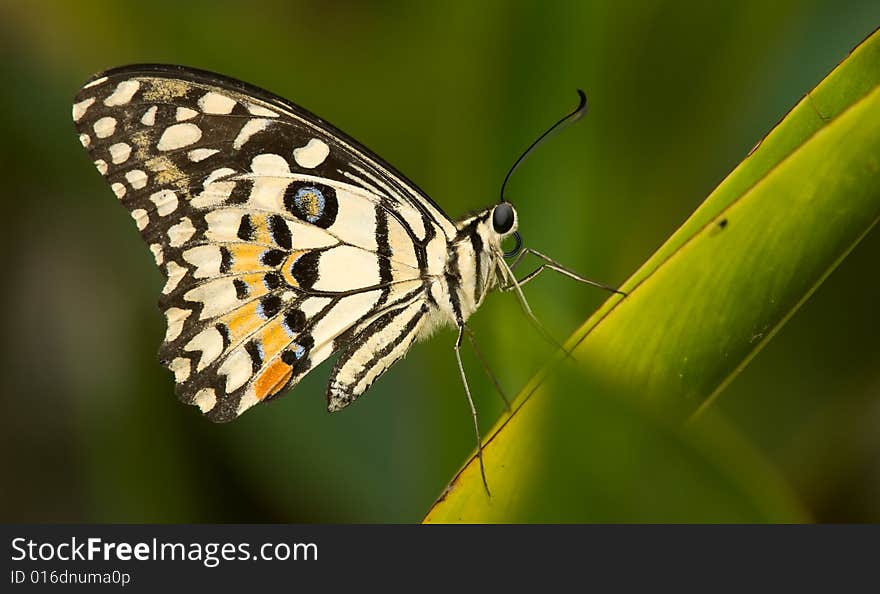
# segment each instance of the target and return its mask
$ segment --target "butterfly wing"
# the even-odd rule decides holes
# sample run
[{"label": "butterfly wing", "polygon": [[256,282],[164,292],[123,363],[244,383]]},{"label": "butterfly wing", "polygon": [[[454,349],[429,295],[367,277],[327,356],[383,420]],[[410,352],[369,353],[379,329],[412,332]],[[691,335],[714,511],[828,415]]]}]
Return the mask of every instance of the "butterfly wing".
[{"label": "butterfly wing", "polygon": [[[93,77],[74,98],[73,117],[83,145],[133,219],[167,279],[159,302],[168,324],[159,359],[175,374],[177,392],[182,401],[199,406],[213,421],[228,421],[258,402],[277,396],[343,345],[359,345],[344,371],[352,369],[352,359],[365,362],[366,337],[401,333],[400,321],[423,309],[431,276],[442,270],[448,241],[456,234],[454,224],[422,191],[364,147],[312,114],[270,93],[219,75],[175,66],[143,65],[112,70]],[[395,348],[375,369],[352,384],[347,374],[344,384],[358,393],[399,356]]]},{"label": "butterfly wing", "polygon": [[357,327],[352,334],[352,340],[336,362],[327,391],[328,410],[335,411],[342,409],[359,396],[395,362],[404,356],[426,323],[429,312],[429,305],[422,299],[403,299],[399,305],[384,312]]}]

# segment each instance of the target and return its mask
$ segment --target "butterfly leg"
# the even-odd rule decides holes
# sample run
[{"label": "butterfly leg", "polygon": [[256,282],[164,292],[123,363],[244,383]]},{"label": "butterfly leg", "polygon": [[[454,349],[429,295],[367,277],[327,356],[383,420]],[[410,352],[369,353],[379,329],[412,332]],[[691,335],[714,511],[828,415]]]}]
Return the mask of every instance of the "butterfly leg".
[{"label": "butterfly leg", "polygon": [[569,357],[570,354],[564,346],[555,340],[549,332],[538,319],[533,312],[524,294],[521,289],[521,284],[516,278],[513,272],[503,259],[498,261],[502,272],[507,279],[508,285],[502,285],[499,290],[504,291],[514,290],[522,308],[527,317],[534,326],[548,343],[561,350]]},{"label": "butterfly leg", "polygon": [[510,402],[501,386],[499,381],[496,376],[492,371],[478,346],[473,332],[469,326],[465,325],[464,330],[472,346],[477,357],[487,374],[489,376],[502,400],[504,401],[505,407],[508,412],[511,410]]},{"label": "butterfly leg", "polygon": [[486,477],[484,463],[483,463],[482,440],[479,428],[477,414],[463,366],[460,353],[460,349],[465,329],[464,321],[458,323],[458,336],[454,346],[455,354],[461,378],[463,383],[470,407],[473,420],[477,443],[477,450],[482,480],[487,496],[491,496]]},{"label": "butterfly leg", "polygon": [[517,297],[524,312],[531,323],[546,341],[551,345],[564,353],[567,358],[571,358],[571,353],[560,342],[556,341],[550,333],[538,319],[534,314],[524,294],[521,289],[521,285],[508,265],[502,258],[499,262],[502,272],[510,284],[499,288],[503,291],[515,290]]},{"label": "butterfly leg", "polygon": [[531,251],[530,248],[524,248],[519,251],[510,264],[509,267],[511,270],[515,270],[516,268],[522,260],[525,255]]},{"label": "butterfly leg", "polygon": [[[599,282],[588,279],[563,266],[545,255],[531,248],[524,248],[520,254],[530,253],[545,262],[521,279],[517,281],[517,285],[521,286],[534,279],[542,272],[547,269],[553,270],[577,281],[609,291],[618,294],[626,296],[626,293],[612,287]],[[500,290],[505,291],[514,290],[515,286],[512,282],[510,285],[502,286]],[[519,256],[511,268],[520,262]]]}]

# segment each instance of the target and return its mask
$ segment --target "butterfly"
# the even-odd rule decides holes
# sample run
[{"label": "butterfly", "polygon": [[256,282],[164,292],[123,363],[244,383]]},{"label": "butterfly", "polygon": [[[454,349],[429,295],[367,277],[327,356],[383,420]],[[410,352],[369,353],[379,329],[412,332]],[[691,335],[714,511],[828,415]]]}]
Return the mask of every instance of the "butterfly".
[{"label": "butterfly", "polygon": [[[468,320],[492,289],[515,291],[533,319],[520,287],[548,268],[613,291],[610,287],[585,279],[532,249],[522,247],[516,210],[502,195],[501,202],[456,222],[449,218],[434,201],[398,171],[356,141],[305,109],[257,87],[214,73],[173,65],[132,65],[96,74],[76,93],[72,113],[80,141],[122,205],[127,208],[166,279],[158,304],[168,325],[158,358],[174,375],[177,396],[216,422],[231,421],[256,404],[277,398],[328,357],[338,352],[326,393],[328,411],[340,411],[355,400],[414,344],[444,325],[458,329],[454,352],[473,416],[481,462],[482,450],[475,410],[459,353]],[[527,253],[544,260],[533,272],[518,280],[512,271]],[[586,99],[580,90],[581,105],[538,139],[530,150],[558,125],[583,113]],[[511,252],[501,247],[508,237],[517,244]]]}]

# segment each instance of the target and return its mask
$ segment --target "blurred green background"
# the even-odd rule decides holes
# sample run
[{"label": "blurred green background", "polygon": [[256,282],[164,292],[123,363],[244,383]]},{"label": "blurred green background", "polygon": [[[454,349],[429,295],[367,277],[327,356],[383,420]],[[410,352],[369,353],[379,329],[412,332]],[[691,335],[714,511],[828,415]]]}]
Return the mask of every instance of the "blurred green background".
[{"label": "blurred green background", "polygon": [[[450,330],[417,347],[353,406],[335,415],[325,413],[324,391],[329,363],[312,372],[293,392],[227,425],[213,425],[174,398],[171,376],[155,359],[165,326],[155,304],[163,281],[129,217],[95,171],[73,132],[69,105],[74,92],[92,72],[132,62],[178,63],[213,70],[251,82],[299,103],[353,135],[404,172],[455,217],[493,202],[507,168],[531,139],[575,104],[577,86],[586,90],[592,107],[585,120],[544,146],[521,168],[509,187],[526,243],[598,280],[619,284],[657,248],[789,108],[880,23],[880,4],[854,0],[699,2],[210,2],[20,2],[0,1],[3,200],[8,267],[5,285],[4,414],[0,416],[0,519],[6,522],[410,522],[419,520],[474,447],[471,419],[455,368]],[[790,508],[770,516],[780,520],[804,513],[815,521],[880,521],[880,279],[876,273],[880,236],[875,230],[716,401],[704,435],[747,444],[754,461],[736,470],[789,486]],[[597,505],[595,521],[725,520],[724,489],[691,492],[674,454],[646,458],[641,469],[624,447],[572,453],[577,465],[627,490]],[[511,295],[492,295],[472,321],[483,351],[512,396],[552,353],[527,323]],[[549,275],[526,291],[537,314],[561,341],[606,297],[600,292]],[[564,431],[638,432],[625,408],[597,405],[597,417],[584,424],[581,414],[558,420]],[[484,430],[492,426],[503,406],[471,353],[464,356]],[[723,417],[725,430],[710,430]]]}]

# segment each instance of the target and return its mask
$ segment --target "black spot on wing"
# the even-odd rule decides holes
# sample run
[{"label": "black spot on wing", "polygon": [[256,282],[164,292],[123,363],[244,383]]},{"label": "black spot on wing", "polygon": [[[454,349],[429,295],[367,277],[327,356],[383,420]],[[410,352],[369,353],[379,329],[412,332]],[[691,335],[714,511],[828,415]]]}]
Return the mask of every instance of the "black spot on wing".
[{"label": "black spot on wing", "polygon": [[271,249],[264,252],[260,255],[260,261],[263,265],[275,267],[282,263],[286,255],[286,252],[276,249]]},{"label": "black spot on wing", "polygon": [[314,340],[312,336],[307,334],[302,336],[297,339],[297,343],[305,349],[305,351],[309,351],[313,348],[314,344]]},{"label": "black spot on wing", "polygon": [[278,215],[272,215],[268,220],[268,225],[273,241],[280,247],[284,249],[290,250],[292,246],[292,238],[290,230],[284,218]]},{"label": "black spot on wing", "polygon": [[245,214],[241,218],[240,224],[237,233],[237,237],[243,240],[248,241],[253,240],[254,236],[256,230],[252,223],[250,215]]},{"label": "black spot on wing", "polygon": [[314,339],[308,334],[301,334],[291,346],[293,347],[282,352],[281,358],[284,363],[291,366],[293,377],[307,372],[311,368],[312,363],[308,355],[314,344]]},{"label": "black spot on wing", "polygon": [[249,292],[249,288],[247,284],[240,279],[234,279],[233,284],[235,288],[236,293],[236,297],[240,300],[244,299],[248,296]]},{"label": "black spot on wing", "polygon": [[229,249],[225,246],[221,246],[220,251],[221,257],[220,272],[224,274],[228,272],[231,268],[233,261],[233,257]]},{"label": "black spot on wing", "polygon": [[265,286],[267,290],[271,291],[277,288],[283,284],[283,279],[281,275],[276,272],[269,272],[264,275],[263,281]]},{"label": "black spot on wing", "polygon": [[277,295],[271,294],[264,297],[260,300],[259,308],[262,315],[265,319],[271,318],[278,314],[281,308],[282,303],[280,298]]},{"label": "black spot on wing", "polygon": [[292,367],[297,363],[298,359],[295,352],[290,350],[284,350],[281,355],[281,360],[286,364]]},{"label": "black spot on wing", "polygon": [[308,289],[314,285],[318,278],[318,264],[320,256],[320,252],[313,251],[304,254],[297,258],[291,266],[290,274],[296,280],[301,288]]},{"label": "black spot on wing", "polygon": [[215,325],[215,327],[221,336],[222,340],[223,348],[223,352],[227,349],[231,342],[230,337],[230,331],[227,325],[223,323],[219,323]]},{"label": "black spot on wing", "polygon": [[245,203],[249,199],[253,186],[253,179],[243,179],[237,181],[229,197],[226,201],[226,204],[231,205],[236,205]]},{"label": "black spot on wing", "polygon": [[328,228],[335,222],[338,212],[338,204],[335,189],[329,186],[314,182],[293,181],[285,190],[284,201],[285,208],[292,214],[299,219],[322,228]]},{"label": "black spot on wing", "polygon": [[304,329],[306,322],[305,313],[297,309],[292,309],[285,313],[283,322],[289,333],[295,335],[302,331]]},{"label": "black spot on wing", "polygon": [[252,369],[254,373],[258,372],[263,363],[263,354],[261,345],[257,339],[253,339],[245,344],[245,349],[252,361]]}]

